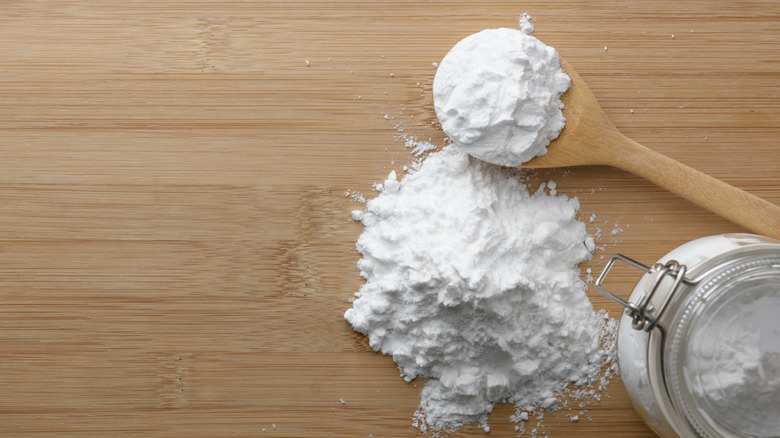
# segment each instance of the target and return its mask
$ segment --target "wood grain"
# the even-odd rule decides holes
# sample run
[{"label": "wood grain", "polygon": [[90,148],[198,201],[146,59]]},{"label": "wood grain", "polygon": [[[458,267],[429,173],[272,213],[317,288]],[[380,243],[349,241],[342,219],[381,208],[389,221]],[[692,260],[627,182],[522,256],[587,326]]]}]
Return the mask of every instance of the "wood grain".
[{"label": "wood grain", "polygon": [[[537,37],[558,49],[588,83],[617,129],[647,147],[780,205],[779,76],[780,11],[774,1],[544,2],[358,2],[108,1],[96,2],[15,0],[0,3],[0,311],[0,436],[389,436],[416,436],[411,421],[422,381],[405,385],[391,359],[372,351],[341,317],[359,286],[354,243],[361,230],[348,213],[359,206],[343,195],[350,188],[371,196],[370,185],[412,160],[397,138],[403,133],[442,143],[430,96],[433,66],[461,38],[488,27],[515,27],[522,11],[537,17]],[[580,197],[582,216],[602,247],[584,267],[599,272],[608,256],[618,251],[649,263],[677,245],[697,237],[742,229],[631,174],[603,166],[536,171],[528,175],[532,184],[555,178],[559,192]],[[564,412],[545,416],[543,433],[553,436],[651,436],[615,380],[600,405],[587,407],[592,421],[569,422]],[[491,435],[513,435],[510,406],[498,405],[490,418]],[[632,272],[615,272],[610,288],[627,291],[635,280]],[[590,291],[595,306],[618,314],[618,307]],[[477,428],[469,425],[455,436],[483,436]]]},{"label": "wood grain", "polygon": [[645,147],[622,134],[608,118],[588,86],[571,65],[562,60],[562,66],[571,80],[571,87],[562,95],[563,111],[567,123],[556,139],[550,143],[546,154],[524,163],[518,167],[534,169],[569,167],[588,165],[607,165],[633,173],[695,204],[731,221],[752,233],[780,239],[780,207],[756,196],[696,170],[664,155]]}]

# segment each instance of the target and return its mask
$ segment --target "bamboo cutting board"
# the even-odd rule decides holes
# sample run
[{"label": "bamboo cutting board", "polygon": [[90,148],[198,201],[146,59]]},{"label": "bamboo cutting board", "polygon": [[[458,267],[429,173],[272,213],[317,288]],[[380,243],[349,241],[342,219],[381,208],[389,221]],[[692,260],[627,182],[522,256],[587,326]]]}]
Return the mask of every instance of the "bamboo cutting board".
[{"label": "bamboo cutting board", "polygon": [[[361,207],[344,195],[350,188],[371,197],[370,185],[412,160],[398,138],[403,133],[442,144],[430,98],[434,65],[459,39],[487,27],[515,27],[522,11],[537,17],[537,37],[558,49],[586,80],[617,127],[640,143],[780,205],[780,86],[780,10],[776,1],[726,1],[416,2],[52,1],[14,0],[0,3],[0,404],[0,436],[356,436],[415,436],[411,421],[422,382],[404,383],[391,359],[371,351],[363,337],[353,332],[341,316],[360,285],[354,243],[362,228],[350,220],[350,211]],[[534,171],[531,183],[555,179],[559,192],[580,197],[582,216],[603,247],[586,266],[598,273],[610,255],[619,251],[649,264],[683,241],[740,228],[629,174],[606,167]],[[629,404],[618,378],[599,404],[590,406],[577,424],[569,422],[565,412],[546,415],[539,433],[554,436],[653,436]],[[512,407],[499,404],[490,418],[491,435],[513,436]],[[625,291],[637,280],[634,272],[615,273],[612,288]],[[595,306],[619,315],[618,307],[589,291]],[[483,432],[469,425],[456,436],[483,436]]]}]

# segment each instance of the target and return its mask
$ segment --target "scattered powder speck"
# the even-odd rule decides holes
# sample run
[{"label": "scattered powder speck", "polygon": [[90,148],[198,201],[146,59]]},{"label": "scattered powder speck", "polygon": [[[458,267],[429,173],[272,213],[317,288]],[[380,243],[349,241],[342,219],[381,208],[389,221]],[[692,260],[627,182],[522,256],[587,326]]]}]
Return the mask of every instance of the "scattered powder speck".
[{"label": "scattered powder speck", "polygon": [[555,181],[551,180],[547,182],[547,187],[550,191],[550,195],[555,196],[557,193],[557,184]]},{"label": "scattered powder speck", "polygon": [[510,418],[511,421],[517,423],[521,421],[526,421],[529,419],[529,415],[527,411],[520,411],[518,407],[518,411],[512,416]]},{"label": "scattered powder speck", "polygon": [[521,17],[519,21],[520,28],[523,33],[530,35],[533,33],[535,29],[532,18],[525,12]]},{"label": "scattered powder speck", "polygon": [[356,202],[361,203],[366,203],[366,200],[363,194],[353,189],[348,189],[344,194],[345,196]]},{"label": "scattered powder speck", "polygon": [[609,367],[602,376],[602,366],[613,363],[615,322],[601,312],[595,312],[586,295],[578,264],[590,258],[595,246],[583,223],[577,220],[578,199],[551,194],[555,182],[531,194],[522,181],[521,171],[493,166],[467,156],[459,147],[449,145],[431,154],[400,181],[393,171],[384,182],[374,186],[381,193],[352,215],[365,226],[356,246],[363,257],[357,265],[366,281],[344,316],[355,330],[368,336],[371,348],[393,357],[404,379],[427,378],[413,424],[424,432],[458,428],[474,422],[488,432],[487,415],[496,403],[507,401],[541,421],[544,409],[553,410],[567,405],[565,400],[596,400],[613,373]]},{"label": "scattered powder speck", "polygon": [[411,153],[416,157],[419,157],[424,154],[434,150],[438,147],[434,145],[430,141],[421,141],[414,137],[405,134],[401,136],[401,139],[404,143],[405,147],[411,149]]}]

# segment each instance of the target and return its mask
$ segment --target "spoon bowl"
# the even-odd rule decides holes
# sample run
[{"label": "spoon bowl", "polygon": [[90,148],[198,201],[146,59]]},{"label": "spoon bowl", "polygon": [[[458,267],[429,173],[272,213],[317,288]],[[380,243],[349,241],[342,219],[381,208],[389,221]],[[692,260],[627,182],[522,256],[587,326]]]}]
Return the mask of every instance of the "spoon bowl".
[{"label": "spoon bowl", "polygon": [[526,168],[544,168],[607,164],[610,160],[609,147],[603,144],[607,141],[614,141],[615,134],[622,136],[605,114],[588,86],[570,64],[561,59],[562,68],[571,79],[571,88],[560,97],[564,105],[563,113],[566,119],[565,126],[557,138],[551,142],[545,155],[537,157],[519,166]]},{"label": "spoon bowl", "polygon": [[780,207],[714,178],[643,146],[620,133],[604,112],[588,86],[571,66],[562,59],[562,67],[571,79],[571,88],[563,94],[565,125],[559,136],[551,142],[545,155],[533,159],[517,167],[530,168],[545,168],[590,165],[606,165],[619,168],[639,176],[729,220],[753,232],[780,240]]}]

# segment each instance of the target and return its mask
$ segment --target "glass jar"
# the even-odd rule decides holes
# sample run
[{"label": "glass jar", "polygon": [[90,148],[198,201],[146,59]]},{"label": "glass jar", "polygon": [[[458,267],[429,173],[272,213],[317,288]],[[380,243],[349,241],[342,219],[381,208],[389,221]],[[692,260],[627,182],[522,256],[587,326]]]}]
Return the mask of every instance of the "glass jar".
[{"label": "glass jar", "polygon": [[[625,306],[618,330],[618,362],[625,387],[636,409],[651,428],[662,437],[780,437],[780,242],[766,237],[747,234],[725,234],[697,239],[676,248],[650,267],[618,254],[610,259],[595,284],[598,291]],[[603,283],[611,268],[619,260],[645,272],[626,301],[604,288]]]}]

